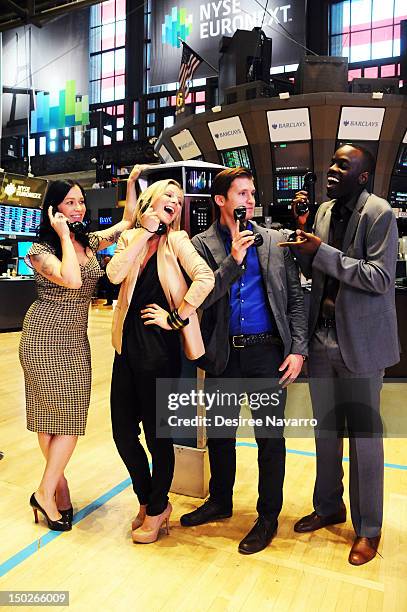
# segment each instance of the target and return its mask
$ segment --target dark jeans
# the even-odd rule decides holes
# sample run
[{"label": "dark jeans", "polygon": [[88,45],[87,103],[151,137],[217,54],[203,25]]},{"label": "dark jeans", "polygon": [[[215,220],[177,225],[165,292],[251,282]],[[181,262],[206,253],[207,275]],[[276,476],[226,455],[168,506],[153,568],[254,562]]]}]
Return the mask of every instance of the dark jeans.
[{"label": "dark jeans", "polygon": [[[269,432],[270,436],[264,437],[264,427],[259,431],[255,426],[255,436],[258,448],[258,465],[259,471],[257,512],[269,520],[276,520],[281,510],[283,501],[283,484],[285,472],[285,442],[282,429],[276,434],[275,428]],[[232,499],[236,468],[236,427],[233,438],[208,438],[208,444],[211,475],[209,486],[211,500],[221,505],[225,511],[232,511]],[[239,349],[231,348],[229,362],[224,372],[215,378],[267,378],[279,379],[283,373],[277,371],[283,360],[282,350],[279,346],[271,345],[256,345]],[[252,412],[253,417],[265,419],[266,415],[283,418],[286,399],[286,390],[283,390],[278,408],[270,406],[260,408]],[[239,413],[238,407],[233,414],[227,415],[236,418]],[[213,378],[208,374],[207,379]]]},{"label": "dark jeans", "polygon": [[[173,442],[171,438],[156,438],[156,378],[175,377],[174,366],[163,366],[153,374],[134,370],[128,357],[126,345],[124,341],[122,355],[116,353],[113,368],[111,391],[111,413],[113,436],[118,451],[129,472],[132,482],[134,491],[138,497],[139,503],[147,505],[147,514],[154,516],[163,512],[168,503],[168,494],[174,473],[174,455]],[[140,431],[140,423],[142,423],[148,449],[152,458],[152,472],[150,473],[148,457],[139,439]]]}]

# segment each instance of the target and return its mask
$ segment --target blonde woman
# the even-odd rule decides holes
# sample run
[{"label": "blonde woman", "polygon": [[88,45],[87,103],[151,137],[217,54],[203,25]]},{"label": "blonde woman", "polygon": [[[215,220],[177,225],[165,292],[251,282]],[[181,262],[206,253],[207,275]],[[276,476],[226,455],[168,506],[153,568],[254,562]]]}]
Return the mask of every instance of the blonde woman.
[{"label": "blonde woman", "polygon": [[[128,470],[141,508],[132,525],[133,542],[150,543],[157,539],[160,527],[165,522],[168,530],[168,522],[172,507],[167,497],[174,471],[174,455],[172,439],[156,438],[156,378],[179,378],[181,367],[181,341],[187,358],[194,360],[205,353],[196,311],[215,285],[212,271],[194,249],[185,231],[178,231],[183,201],[183,191],[175,180],[161,180],[149,186],[136,203],[135,228],[122,233],[114,256],[106,270],[112,283],[122,283],[113,321],[113,344],[116,351],[112,375],[111,402],[113,437],[120,455]],[[152,457],[151,475],[147,455],[139,440],[141,422],[147,445]],[[188,289],[183,273],[183,269],[193,282]],[[128,197],[136,198],[133,189]],[[163,235],[156,234],[161,228]]]}]

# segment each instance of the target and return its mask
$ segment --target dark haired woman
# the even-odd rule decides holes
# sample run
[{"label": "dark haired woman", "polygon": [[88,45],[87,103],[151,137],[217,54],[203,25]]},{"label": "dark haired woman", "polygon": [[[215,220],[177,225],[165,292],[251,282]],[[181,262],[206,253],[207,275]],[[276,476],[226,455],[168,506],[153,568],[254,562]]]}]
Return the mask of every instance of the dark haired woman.
[{"label": "dark haired woman", "polygon": [[[130,207],[133,200],[129,199],[121,222],[104,231],[92,233],[86,231],[87,219],[85,192],[79,184],[71,180],[59,180],[50,184],[45,197],[37,240],[28,252],[27,261],[34,269],[38,298],[30,307],[25,317],[20,345],[20,361],[24,371],[28,430],[37,432],[40,448],[47,462],[39,487],[32,495],[30,501],[37,523],[39,510],[44,516],[50,529],[64,531],[71,529],[73,513],[68,485],[64,471],[77,442],[77,436],[84,435],[91,390],[91,360],[87,329],[89,304],[96,284],[102,274],[95,253],[117,240],[122,231],[131,227],[134,210]],[[134,190],[134,182],[143,167],[134,167],[128,185],[128,190]]]},{"label": "dark haired woman", "polygon": [[[186,356],[193,361],[205,353],[196,310],[215,286],[213,272],[195,250],[186,232],[178,231],[183,201],[183,193],[179,184],[172,180],[161,180],[150,185],[138,199],[135,215],[135,228],[123,233],[115,253],[106,270],[112,283],[121,283],[118,303],[114,313],[112,337],[116,353],[113,369],[111,393],[112,426],[115,443],[132,479],[133,488],[139,500],[140,510],[132,525],[132,539],[138,543],[151,543],[157,539],[161,525],[168,522],[171,511],[168,495],[174,468],[174,450],[170,435],[156,437],[156,378],[179,378],[181,368],[181,337]],[[147,445],[152,457],[152,471],[151,475],[146,453],[138,438],[139,432],[142,423]],[[184,278],[183,269],[192,281],[189,288]],[[164,235],[156,235],[160,224],[164,231]],[[135,200],[134,192],[129,196]]]}]

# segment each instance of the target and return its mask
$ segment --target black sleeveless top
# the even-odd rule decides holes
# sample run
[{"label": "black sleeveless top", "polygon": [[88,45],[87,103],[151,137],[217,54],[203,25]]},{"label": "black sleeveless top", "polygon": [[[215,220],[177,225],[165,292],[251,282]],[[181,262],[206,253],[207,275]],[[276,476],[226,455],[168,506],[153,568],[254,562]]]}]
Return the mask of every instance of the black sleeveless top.
[{"label": "black sleeveless top", "polygon": [[157,252],[150,258],[137,281],[126,317],[123,332],[123,339],[127,356],[131,361],[133,370],[141,372],[156,373],[157,376],[179,377],[181,365],[181,348],[179,332],[165,330],[156,325],[145,326],[140,311],[150,304],[155,303],[169,312],[169,306],[159,280],[157,265]]}]

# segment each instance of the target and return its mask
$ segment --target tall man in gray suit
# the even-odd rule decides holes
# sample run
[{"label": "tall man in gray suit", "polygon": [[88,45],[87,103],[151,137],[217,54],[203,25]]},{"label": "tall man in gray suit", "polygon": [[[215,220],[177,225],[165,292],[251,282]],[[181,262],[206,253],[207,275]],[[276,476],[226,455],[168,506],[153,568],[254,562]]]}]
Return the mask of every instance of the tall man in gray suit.
[{"label": "tall man in gray suit", "polygon": [[[348,558],[352,565],[363,565],[375,556],[380,538],[383,509],[383,477],[384,467],[382,433],[380,413],[380,394],[384,369],[399,360],[395,299],[395,275],[398,235],[395,215],[386,201],[366,191],[365,186],[374,168],[374,158],[365,148],[346,144],[336,151],[327,174],[327,193],[331,200],[322,204],[317,211],[312,234],[297,229],[297,234],[307,241],[292,247],[305,275],[312,278],[312,286],[309,323],[310,347],[309,363],[310,389],[314,415],[318,422],[316,433],[317,472],[313,498],[314,512],[298,521],[294,527],[296,532],[303,533],[346,521],[346,509],[343,502],[342,465],[343,435],[346,423],[349,436],[350,458],[350,503],[352,520],[356,536]],[[298,192],[294,201],[294,207],[308,198],[306,192]]]},{"label": "tall man in gray suit", "polygon": [[[212,188],[212,194],[220,217],[207,231],[194,237],[191,242],[215,273],[215,287],[204,303],[201,327],[206,353],[200,364],[205,370],[208,377],[240,379],[247,378],[280,379],[281,384],[287,384],[298,376],[307,352],[307,326],[302,293],[296,267],[289,249],[277,246],[285,237],[275,230],[266,230],[250,220],[247,229],[239,232],[239,223],[234,220],[234,210],[240,206],[246,207],[246,219],[252,219],[255,205],[255,189],[251,172],[243,168],[223,170],[215,179]],[[285,443],[282,430],[277,437],[271,429],[254,427],[258,449],[259,480],[258,485],[257,521],[252,529],[239,545],[239,552],[246,554],[256,553],[268,546],[277,528],[277,519],[282,506],[285,465]],[[209,499],[198,509],[181,517],[182,526],[194,526],[232,516],[232,498],[236,466],[236,426],[226,438],[208,437],[208,443],[211,472]],[[260,408],[252,415],[264,422],[266,414],[282,417],[284,413],[285,389],[277,408]],[[263,244],[255,248],[253,231],[263,237]],[[237,405],[225,416],[235,418],[240,413]]]}]

